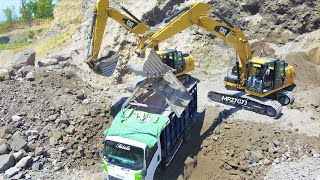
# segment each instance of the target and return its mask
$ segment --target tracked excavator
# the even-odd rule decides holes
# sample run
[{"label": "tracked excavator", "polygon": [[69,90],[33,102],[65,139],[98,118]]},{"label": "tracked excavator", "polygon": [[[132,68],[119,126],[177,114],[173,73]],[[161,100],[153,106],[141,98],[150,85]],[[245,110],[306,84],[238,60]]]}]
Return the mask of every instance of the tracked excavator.
[{"label": "tracked excavator", "polygon": [[[211,91],[207,94],[209,100],[240,107],[276,118],[281,114],[282,106],[290,104],[294,102],[294,96],[292,91],[286,90],[294,84],[294,75],[295,71],[293,67],[283,60],[266,56],[252,57],[251,47],[246,36],[236,27],[215,10],[213,13],[218,20],[214,19],[208,15],[210,9],[210,5],[206,3],[196,3],[183,8],[166,18],[159,24],[151,28],[142,23],[130,13],[127,13],[133,18],[122,17],[128,19],[136,25],[135,28],[126,28],[139,35],[138,46],[142,53],[149,48],[153,48],[157,47],[159,43],[194,25],[196,25],[210,32],[210,33],[226,42],[235,49],[239,58],[230,76],[225,77],[224,82],[226,89],[222,91]],[[162,53],[158,53],[165,63],[177,71],[176,75],[184,75],[188,72],[194,70],[194,60],[192,56],[187,56],[178,51],[172,50],[167,50]],[[103,8],[99,7],[99,1],[96,10],[97,14],[101,14],[98,9],[107,9],[107,13],[93,17],[97,24],[103,24],[99,22],[99,18],[108,16],[113,17],[118,23],[120,19],[108,13],[108,7],[104,4]],[[94,44],[94,49],[100,48],[102,36],[101,29],[95,27],[93,33],[95,37],[94,41],[100,42],[100,44]],[[94,58],[89,59],[88,63],[93,67],[98,67],[94,63],[99,62]],[[133,30],[141,26],[145,27],[139,32]],[[119,24],[127,26],[122,19]],[[98,51],[93,51],[93,58]],[[106,24],[104,22],[102,30]],[[100,35],[96,35],[99,31]],[[107,67],[112,67],[108,64]],[[126,9],[120,8],[126,11]]]},{"label": "tracked excavator", "polygon": [[[111,1],[107,0],[98,0],[95,7],[93,16],[88,45],[88,50],[86,62],[90,67],[98,73],[108,77],[112,75],[116,67],[117,61],[118,63],[119,54],[112,51],[110,51],[108,55],[98,58],[104,33],[108,19],[109,18],[114,20],[131,32],[140,37],[141,37],[150,30],[150,27],[141,21],[128,10],[115,0],[113,0],[114,4],[118,5],[126,14],[122,13],[115,8],[110,6]],[[184,54],[180,51],[172,49],[164,49],[166,50],[155,51],[161,58],[163,62],[169,66],[174,69],[174,74],[182,81],[188,80],[190,76],[185,74],[194,70],[194,57],[188,54]],[[143,52],[145,54],[145,48]],[[152,47],[153,49],[156,45]],[[156,68],[161,68],[157,66]]]}]

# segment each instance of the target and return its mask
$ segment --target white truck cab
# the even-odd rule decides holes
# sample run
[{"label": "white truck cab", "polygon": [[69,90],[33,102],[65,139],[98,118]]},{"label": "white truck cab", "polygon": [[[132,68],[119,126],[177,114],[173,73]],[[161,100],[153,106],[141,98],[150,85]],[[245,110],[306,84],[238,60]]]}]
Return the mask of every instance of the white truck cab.
[{"label": "white truck cab", "polygon": [[133,140],[116,136],[106,136],[104,144],[104,160],[103,165],[106,175],[106,179],[111,180],[125,179],[132,180],[137,180],[144,179],[149,180],[153,179],[156,169],[161,161],[161,146],[159,140],[150,150],[146,144]]}]

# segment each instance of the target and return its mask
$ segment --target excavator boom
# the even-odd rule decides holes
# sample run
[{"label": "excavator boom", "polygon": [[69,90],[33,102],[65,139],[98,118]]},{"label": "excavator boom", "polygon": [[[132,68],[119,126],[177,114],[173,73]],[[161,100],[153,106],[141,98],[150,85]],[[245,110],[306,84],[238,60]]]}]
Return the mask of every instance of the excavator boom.
[{"label": "excavator boom", "polygon": [[[99,54],[103,37],[108,19],[109,18],[114,20],[134,34],[141,35],[148,31],[150,27],[143,23],[126,9],[122,6],[119,7],[130,16],[129,17],[121,13],[117,10],[115,8],[109,7],[109,0],[99,0],[96,5],[92,22],[89,39],[88,46],[87,62],[90,68],[94,69],[98,71],[107,72],[103,74],[109,76],[113,73],[117,62],[117,58],[111,57],[111,62],[109,57],[109,61],[104,58],[98,59]],[[107,63],[108,66],[106,66],[105,63]],[[102,68],[108,68],[106,69],[100,69]],[[112,66],[112,68],[108,67],[109,66]]]},{"label": "excavator boom", "polygon": [[216,11],[215,14],[223,23],[213,19],[207,15],[210,9],[210,5],[205,3],[195,3],[190,6],[184,8],[178,11],[171,16],[165,19],[161,24],[164,24],[161,26],[157,25],[145,34],[141,40],[140,38],[139,45],[140,49],[152,48],[156,46],[161,42],[173,36],[194,25],[201,27],[208,31],[212,34],[230,44],[236,51],[239,56],[242,69],[241,79],[243,80],[240,84],[244,84],[244,79],[246,79],[246,62],[252,58],[251,48],[246,36],[238,29],[225,19]]}]

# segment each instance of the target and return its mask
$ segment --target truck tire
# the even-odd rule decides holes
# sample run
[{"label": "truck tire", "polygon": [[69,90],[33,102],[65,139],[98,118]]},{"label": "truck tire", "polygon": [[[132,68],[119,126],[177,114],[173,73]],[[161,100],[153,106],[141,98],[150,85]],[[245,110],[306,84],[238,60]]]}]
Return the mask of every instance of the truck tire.
[{"label": "truck tire", "polygon": [[191,135],[191,131],[190,124],[186,129],[184,133],[183,138],[184,142],[187,143],[190,139]]}]

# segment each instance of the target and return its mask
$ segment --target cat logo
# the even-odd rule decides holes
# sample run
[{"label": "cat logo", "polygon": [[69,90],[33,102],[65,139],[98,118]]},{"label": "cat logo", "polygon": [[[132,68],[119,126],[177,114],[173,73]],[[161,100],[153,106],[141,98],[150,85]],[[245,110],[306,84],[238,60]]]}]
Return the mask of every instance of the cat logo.
[{"label": "cat logo", "polygon": [[220,27],[219,32],[221,35],[226,36],[227,32],[227,29],[223,28],[225,27]]},{"label": "cat logo", "polygon": [[226,37],[228,36],[231,30],[231,29],[228,28],[223,26],[216,26],[214,29],[214,30],[223,36]]},{"label": "cat logo", "polygon": [[123,24],[124,23],[129,27],[133,29],[137,26],[137,23],[129,19],[122,19]]}]

